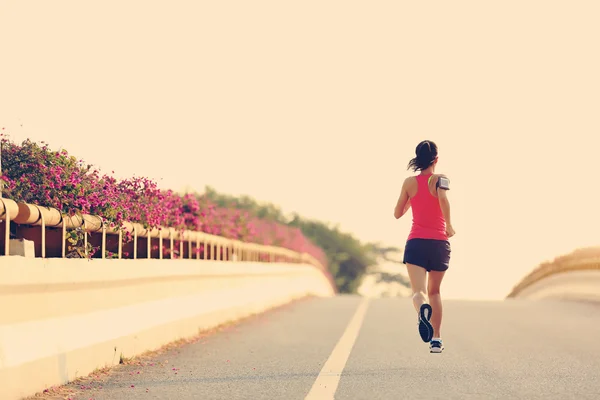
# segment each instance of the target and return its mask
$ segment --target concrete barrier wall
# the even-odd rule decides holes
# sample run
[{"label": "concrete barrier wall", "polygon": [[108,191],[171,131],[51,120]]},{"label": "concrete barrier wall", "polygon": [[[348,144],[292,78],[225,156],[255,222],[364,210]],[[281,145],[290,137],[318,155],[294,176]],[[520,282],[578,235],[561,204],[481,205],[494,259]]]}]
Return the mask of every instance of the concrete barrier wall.
[{"label": "concrete barrier wall", "polygon": [[600,270],[582,270],[580,271],[570,271],[553,274],[531,284],[520,291],[513,297],[539,300],[546,299],[589,301],[600,301]]},{"label": "concrete barrier wall", "polygon": [[[597,299],[595,293],[600,291],[597,278],[600,273],[600,247],[593,247],[589,248],[582,248],[565,255],[556,258],[552,261],[541,264],[524,277],[513,287],[507,298],[525,297],[534,298],[550,297],[555,298],[593,300]],[[584,281],[589,278],[589,282]]]},{"label": "concrete barrier wall", "polygon": [[266,263],[181,260],[96,260],[66,259],[28,259],[20,257],[0,257],[0,399],[5,400],[18,399],[89,374],[98,368],[118,364],[121,357],[131,357],[181,338],[190,337],[202,331],[309,295],[332,296],[334,292],[330,282],[321,271],[311,265]]}]

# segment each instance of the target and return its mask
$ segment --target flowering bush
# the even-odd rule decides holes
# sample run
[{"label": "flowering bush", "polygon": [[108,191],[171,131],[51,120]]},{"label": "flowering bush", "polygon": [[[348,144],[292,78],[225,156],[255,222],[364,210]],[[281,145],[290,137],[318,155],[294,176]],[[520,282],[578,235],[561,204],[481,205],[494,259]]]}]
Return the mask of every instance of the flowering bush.
[{"label": "flowering bush", "polygon": [[102,216],[110,225],[119,226],[126,220],[145,223],[150,226],[156,226],[161,222],[155,213],[161,211],[150,207],[143,202],[136,201],[160,196],[160,192],[154,183],[146,179],[140,178],[119,182],[114,178],[106,175],[100,176],[99,171],[69,155],[65,150],[53,152],[45,144],[41,146],[26,139],[20,146],[2,138],[2,180],[4,184],[3,196],[18,201],[56,208],[63,213],[71,216],[82,213]]},{"label": "flowering bush", "polygon": [[[3,135],[2,140],[2,166],[3,196],[12,200],[56,208],[66,215],[90,214],[100,216],[112,227],[121,227],[124,221],[140,223],[147,228],[169,227],[181,230],[193,230],[243,241],[284,247],[295,251],[309,253],[326,266],[326,258],[322,250],[307,240],[299,229],[250,217],[247,211],[218,207],[204,196],[196,194],[181,195],[170,190],[160,190],[155,182],[146,178],[136,177],[119,181],[112,176],[107,175],[68,154],[67,150],[53,151],[43,141],[41,146],[27,139],[18,146]],[[81,242],[81,238],[73,233],[71,240],[73,256],[82,255],[76,244]],[[97,249],[87,249],[93,254]],[[125,240],[132,240],[129,235]]]},{"label": "flowering bush", "polygon": [[326,253],[311,241],[307,239],[299,228],[287,226],[274,221],[265,220],[257,218],[253,218],[250,225],[258,232],[257,241],[262,244],[287,248],[300,252],[308,253],[317,259],[324,266],[328,265]]}]

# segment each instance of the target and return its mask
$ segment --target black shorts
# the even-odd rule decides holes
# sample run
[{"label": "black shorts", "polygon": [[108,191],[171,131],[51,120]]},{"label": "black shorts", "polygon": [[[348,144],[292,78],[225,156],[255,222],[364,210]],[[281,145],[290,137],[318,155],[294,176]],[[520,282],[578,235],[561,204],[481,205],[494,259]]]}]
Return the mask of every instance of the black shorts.
[{"label": "black shorts", "polygon": [[406,242],[403,261],[404,264],[411,264],[425,268],[428,271],[446,271],[449,267],[451,249],[449,241],[444,240],[424,239],[417,238],[415,239],[411,239]]}]

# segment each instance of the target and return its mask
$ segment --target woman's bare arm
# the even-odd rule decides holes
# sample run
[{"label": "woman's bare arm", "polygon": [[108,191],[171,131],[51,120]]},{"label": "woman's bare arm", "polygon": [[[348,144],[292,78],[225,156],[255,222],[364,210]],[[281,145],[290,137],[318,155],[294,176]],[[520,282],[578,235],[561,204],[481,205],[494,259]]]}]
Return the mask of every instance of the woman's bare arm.
[{"label": "woman's bare arm", "polygon": [[396,206],[394,210],[394,216],[397,220],[406,213],[410,207],[410,200],[407,189],[407,180],[405,180],[402,186],[401,193],[398,199]]},{"label": "woman's bare arm", "polygon": [[450,205],[446,190],[439,188],[438,187],[437,192],[441,208],[446,224],[446,232],[448,237],[452,237],[455,233],[452,224],[451,218]]}]

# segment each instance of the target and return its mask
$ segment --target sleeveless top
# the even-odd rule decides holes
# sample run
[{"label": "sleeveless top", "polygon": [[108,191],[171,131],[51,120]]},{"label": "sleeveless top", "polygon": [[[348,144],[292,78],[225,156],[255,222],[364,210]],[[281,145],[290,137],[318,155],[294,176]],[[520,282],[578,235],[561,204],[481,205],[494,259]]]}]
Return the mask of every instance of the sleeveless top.
[{"label": "sleeveless top", "polygon": [[412,227],[407,240],[419,238],[422,239],[448,240],[446,232],[446,223],[439,203],[439,199],[430,194],[428,182],[432,174],[425,175],[421,174],[415,177],[418,184],[418,188],[417,193],[414,197],[410,199],[412,211],[413,219]]}]

